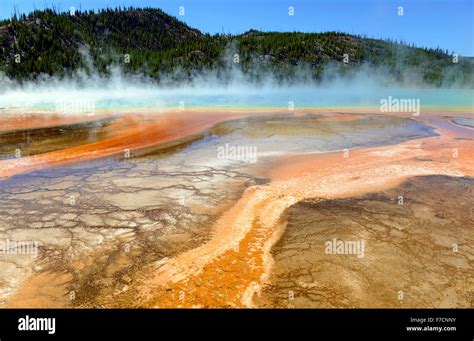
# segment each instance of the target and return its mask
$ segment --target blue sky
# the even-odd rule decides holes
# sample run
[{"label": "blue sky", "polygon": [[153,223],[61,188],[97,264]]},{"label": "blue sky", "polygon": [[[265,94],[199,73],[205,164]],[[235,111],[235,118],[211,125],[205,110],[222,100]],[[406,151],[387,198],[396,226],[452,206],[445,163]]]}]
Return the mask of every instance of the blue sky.
[{"label": "blue sky", "polygon": [[[29,12],[35,8],[39,9],[53,5],[64,11],[71,7],[86,9],[96,9],[104,7],[129,6],[148,6],[160,8],[169,14],[179,18],[191,26],[209,33],[241,33],[253,28],[268,31],[291,31],[318,32],[335,30],[378,38],[400,39],[418,46],[439,47],[466,56],[474,56],[474,0],[139,0],[0,0],[0,18],[9,18],[16,4],[20,12]],[[179,16],[179,6],[184,6],[185,16]],[[403,6],[404,16],[398,16],[398,6]],[[288,16],[288,9],[291,5],[294,9],[294,16]]]}]

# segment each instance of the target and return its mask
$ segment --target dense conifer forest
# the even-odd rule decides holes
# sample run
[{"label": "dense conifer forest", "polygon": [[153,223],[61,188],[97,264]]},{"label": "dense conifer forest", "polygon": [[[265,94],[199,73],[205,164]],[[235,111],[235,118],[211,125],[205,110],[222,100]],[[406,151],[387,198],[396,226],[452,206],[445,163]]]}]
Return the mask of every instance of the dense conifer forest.
[{"label": "dense conifer forest", "polygon": [[458,59],[449,51],[419,47],[396,41],[374,39],[337,32],[311,33],[289,32],[263,32],[251,30],[239,35],[206,35],[158,9],[148,8],[119,8],[94,11],[60,12],[50,9],[33,12],[27,15],[13,15],[12,19],[0,21],[0,71],[10,78],[21,81],[38,78],[42,75],[61,77],[72,75],[77,70],[108,75],[115,64],[125,73],[143,75],[160,81],[165,78],[178,81],[192,78],[197,74],[211,70],[218,76],[225,77],[230,67],[237,68],[250,79],[257,81],[264,75],[271,74],[279,81],[291,81],[295,79],[320,80],[328,66],[337,74],[346,74],[367,66],[379,68],[390,75],[391,79],[402,82],[416,74],[417,81],[429,86],[445,86],[456,85],[474,87],[473,69],[474,65],[472,58],[462,56]]}]

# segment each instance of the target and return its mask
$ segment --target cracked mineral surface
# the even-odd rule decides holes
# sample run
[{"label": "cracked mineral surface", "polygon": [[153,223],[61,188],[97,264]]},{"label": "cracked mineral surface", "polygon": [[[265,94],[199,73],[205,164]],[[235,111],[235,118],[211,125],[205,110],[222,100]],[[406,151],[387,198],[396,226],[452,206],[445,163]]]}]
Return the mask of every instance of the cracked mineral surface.
[{"label": "cracked mineral surface", "polygon": [[[259,305],[273,307],[472,307],[474,280],[472,266],[474,259],[473,241],[474,237],[474,179],[439,176],[425,176],[410,179],[395,188],[345,199],[329,200],[304,200],[290,207],[287,212],[288,223],[282,237],[272,250],[275,263],[268,285],[264,287],[261,297],[257,298]],[[361,258],[354,254],[334,254],[326,252],[326,243],[335,240],[364,241],[364,253]]]},{"label": "cracked mineral surface", "polygon": [[[472,248],[472,211],[472,152],[473,134],[462,113],[427,113],[416,119],[407,115],[379,115],[369,110],[337,111],[303,110],[287,113],[279,111],[201,111],[183,113],[100,115],[94,118],[50,118],[48,124],[34,117],[29,121],[8,117],[0,130],[0,255],[0,304],[5,307],[283,307],[408,306],[472,306]],[[365,257],[357,263],[346,255],[329,257],[319,252],[321,245],[337,227],[353,238],[366,238]],[[248,161],[228,152],[239,147],[257,152]],[[393,201],[399,191],[404,191],[404,214]],[[456,255],[440,249],[457,243],[460,247]],[[406,294],[402,302],[395,298],[400,289]],[[419,293],[432,293],[430,297],[418,298]],[[450,274],[458,274],[459,278],[450,280]],[[419,235],[425,236],[426,240],[415,239]],[[390,279],[387,271],[398,278]],[[432,260],[432,269],[425,263]]]}]

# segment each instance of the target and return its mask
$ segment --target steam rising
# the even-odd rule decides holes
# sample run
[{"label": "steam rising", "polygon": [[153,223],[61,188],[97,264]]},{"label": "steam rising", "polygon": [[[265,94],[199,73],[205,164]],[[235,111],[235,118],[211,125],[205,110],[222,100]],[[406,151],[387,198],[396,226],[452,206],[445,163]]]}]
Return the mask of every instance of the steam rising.
[{"label": "steam rising", "polygon": [[231,45],[222,56],[225,66],[224,70],[211,70],[194,72],[188,81],[176,82],[183,70],[178,70],[157,82],[147,77],[127,74],[118,66],[111,67],[109,76],[100,76],[95,70],[87,48],[80,49],[86,67],[76,72],[72,76],[60,79],[43,75],[39,80],[18,83],[0,74],[0,111],[27,111],[48,113],[58,111],[58,104],[66,102],[93,103],[97,110],[123,110],[130,111],[144,109],[158,110],[182,106],[187,107],[271,107],[288,108],[290,102],[296,107],[341,107],[362,106],[379,107],[381,99],[388,97],[415,98],[421,100],[421,107],[474,107],[473,90],[456,88],[434,89],[416,87],[418,78],[415,69],[405,70],[409,77],[405,77],[404,83],[398,83],[382,68],[361,66],[342,77],[336,66],[327,66],[321,81],[309,79],[309,66],[301,65],[296,68],[295,76],[291,80],[284,82],[278,81],[272,73],[262,68],[256,68],[248,74],[244,74],[238,64],[233,62],[235,47]]}]

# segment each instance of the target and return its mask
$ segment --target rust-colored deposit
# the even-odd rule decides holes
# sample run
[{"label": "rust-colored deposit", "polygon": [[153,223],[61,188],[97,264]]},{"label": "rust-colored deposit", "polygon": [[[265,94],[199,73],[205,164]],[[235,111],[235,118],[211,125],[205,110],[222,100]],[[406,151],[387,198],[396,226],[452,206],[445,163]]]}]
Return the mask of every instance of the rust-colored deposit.
[{"label": "rust-colored deposit", "polygon": [[416,140],[396,145],[350,151],[348,157],[344,157],[344,153],[337,153],[284,157],[260,170],[273,180],[265,186],[255,186],[247,190],[235,206],[223,215],[215,227],[213,238],[206,244],[176,257],[159,262],[142,274],[142,280],[137,290],[143,299],[137,304],[152,307],[253,307],[252,297],[260,292],[263,284],[267,282],[272,266],[270,250],[282,232],[284,214],[287,208],[301,200],[309,198],[318,198],[322,199],[343,198],[396,186],[406,179],[414,176],[438,174],[457,176],[474,176],[473,131],[453,125],[438,116],[423,116],[419,119],[434,126],[440,136]]},{"label": "rust-colored deposit", "polygon": [[[423,113],[416,119],[436,129],[437,136],[412,140],[394,145],[365,148],[329,153],[313,153],[301,155],[282,155],[270,158],[252,169],[255,175],[270,179],[268,184],[249,186],[230,208],[223,212],[213,224],[211,237],[199,246],[173,256],[145,264],[133,273],[133,281],[129,281],[125,289],[109,297],[96,298],[97,304],[114,307],[253,307],[264,286],[269,283],[273,267],[272,248],[284,232],[286,225],[286,213],[289,207],[303,200],[312,198],[320,200],[346,198],[396,187],[407,179],[418,176],[443,175],[454,177],[474,177],[474,141],[472,129],[455,125],[449,120],[450,114],[442,113]],[[30,158],[0,161],[0,178],[27,171],[121,153],[125,149],[139,149],[182,138],[200,132],[219,122],[244,117],[252,112],[194,112],[139,116],[125,115],[112,122],[107,137],[96,143],[38,155]],[[43,273],[39,279],[34,277],[26,281],[12,300],[17,306],[22,304],[22,297],[30,297],[28,286],[48,282],[48,275]],[[365,113],[353,111],[348,115],[340,115],[335,112],[311,111],[328,116],[318,119],[325,122],[358,120]],[[55,306],[54,300],[40,303],[44,306]]]},{"label": "rust-colored deposit", "polygon": [[[97,142],[51,152],[19,158],[0,161],[0,178],[4,178],[21,173],[48,167],[63,165],[70,163],[94,159],[119,154],[123,155],[128,150],[133,153],[133,150],[141,149],[184,138],[203,131],[216,123],[245,116],[245,113],[220,112],[202,113],[198,114],[194,112],[180,111],[173,111],[156,114],[151,113],[139,114],[123,114],[104,129],[104,139]],[[64,116],[46,116],[45,122],[40,122],[37,116],[33,116],[29,129],[55,125],[66,125],[83,122],[91,119],[85,117],[81,119]],[[16,120],[7,117],[6,122],[2,121],[1,126],[6,127],[10,130],[24,128],[27,123],[24,119]],[[98,116],[94,119],[99,119],[107,116]]]}]

